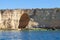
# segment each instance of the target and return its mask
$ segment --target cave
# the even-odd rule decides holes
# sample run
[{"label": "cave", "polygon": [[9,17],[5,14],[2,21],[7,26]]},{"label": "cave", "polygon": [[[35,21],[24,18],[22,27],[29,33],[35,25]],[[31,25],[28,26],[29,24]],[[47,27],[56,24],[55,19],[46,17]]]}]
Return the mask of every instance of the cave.
[{"label": "cave", "polygon": [[30,18],[28,14],[26,13],[22,14],[22,15],[19,21],[19,25],[18,28],[21,29],[26,28],[27,24],[28,25]]}]

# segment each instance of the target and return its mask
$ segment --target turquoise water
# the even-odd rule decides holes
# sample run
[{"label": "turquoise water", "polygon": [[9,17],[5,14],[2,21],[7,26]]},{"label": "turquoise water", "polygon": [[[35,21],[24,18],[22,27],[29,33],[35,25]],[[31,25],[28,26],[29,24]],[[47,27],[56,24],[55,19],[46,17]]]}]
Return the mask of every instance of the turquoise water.
[{"label": "turquoise water", "polygon": [[60,40],[60,31],[0,31],[0,40]]}]

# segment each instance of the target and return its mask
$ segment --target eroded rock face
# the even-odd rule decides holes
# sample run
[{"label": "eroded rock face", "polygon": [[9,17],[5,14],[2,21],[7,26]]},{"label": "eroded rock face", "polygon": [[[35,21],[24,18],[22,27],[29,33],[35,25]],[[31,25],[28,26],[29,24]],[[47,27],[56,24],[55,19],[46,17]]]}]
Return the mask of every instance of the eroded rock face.
[{"label": "eroded rock face", "polygon": [[26,27],[28,24],[30,19],[27,13],[23,13],[25,14],[22,14],[19,21],[19,25],[18,28],[22,28],[20,29],[25,28],[26,28]]},{"label": "eroded rock face", "polygon": [[31,28],[38,27],[39,23],[34,21],[34,19],[30,18],[30,20],[26,28]]},{"label": "eroded rock face", "polygon": [[5,12],[4,10],[2,14],[0,10],[0,28],[3,29],[18,29],[19,22],[20,18],[23,13],[21,10],[5,10]]},{"label": "eroded rock face", "polygon": [[[60,27],[60,10],[57,9],[15,9],[15,10],[12,9],[12,10],[9,10],[7,9],[7,10],[0,10],[0,29],[18,29],[20,25],[20,27],[23,26],[21,24],[23,24],[24,26],[23,28],[25,28],[25,27],[27,28],[32,28],[33,26],[35,27],[35,26],[38,26],[38,27],[52,27],[54,26],[57,27],[57,26]],[[27,15],[29,15],[27,16],[28,18],[26,18],[26,16],[24,16],[23,14],[26,13]],[[23,20],[24,22],[21,21],[22,19],[25,19]],[[24,22],[26,22],[25,24]],[[27,19],[29,19],[27,20]],[[20,23],[20,22],[22,22]],[[22,16],[23,15],[23,16]],[[29,17],[28,16],[29,16]],[[25,18],[24,17],[25,17]],[[31,19],[32,18],[32,19]],[[24,20],[25,20],[25,21]],[[27,27],[26,27],[27,26]]]},{"label": "eroded rock face", "polygon": [[30,21],[30,15],[29,17],[30,14],[28,13],[32,11],[26,10],[28,11],[24,10],[1,10],[0,13],[0,29],[15,29],[22,28],[26,28],[27,25],[34,24],[34,23]]}]

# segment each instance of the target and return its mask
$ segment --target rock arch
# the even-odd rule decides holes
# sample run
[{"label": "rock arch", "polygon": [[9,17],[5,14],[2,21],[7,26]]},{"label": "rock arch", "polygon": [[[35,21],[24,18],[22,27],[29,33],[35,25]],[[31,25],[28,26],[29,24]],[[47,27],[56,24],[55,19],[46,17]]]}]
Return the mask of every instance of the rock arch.
[{"label": "rock arch", "polygon": [[22,14],[22,15],[19,21],[19,26],[18,27],[19,29],[26,28],[26,27],[28,24],[30,19],[27,13],[26,13]]}]

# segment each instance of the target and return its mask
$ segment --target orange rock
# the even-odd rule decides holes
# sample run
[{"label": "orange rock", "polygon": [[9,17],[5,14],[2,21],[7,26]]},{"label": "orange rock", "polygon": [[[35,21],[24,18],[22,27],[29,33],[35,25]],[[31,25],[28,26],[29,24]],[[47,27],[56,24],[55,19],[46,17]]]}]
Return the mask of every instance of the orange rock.
[{"label": "orange rock", "polygon": [[29,14],[24,13],[24,15],[23,13],[19,21],[19,25],[18,28],[22,28],[21,29],[26,27],[28,24],[30,19],[28,15]]}]

